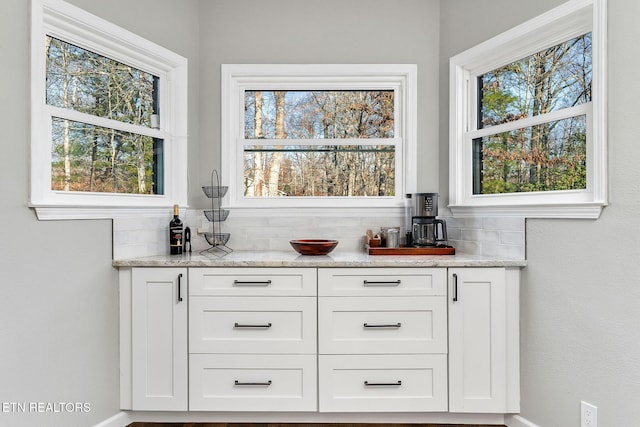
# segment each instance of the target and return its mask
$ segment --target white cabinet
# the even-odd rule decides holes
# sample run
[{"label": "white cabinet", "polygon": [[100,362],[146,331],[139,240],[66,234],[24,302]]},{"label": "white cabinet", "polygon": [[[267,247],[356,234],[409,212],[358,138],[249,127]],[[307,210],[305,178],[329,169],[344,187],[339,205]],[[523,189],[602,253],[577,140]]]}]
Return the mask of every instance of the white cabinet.
[{"label": "white cabinet", "polygon": [[322,269],[318,272],[319,282],[318,314],[319,320],[319,408],[320,412],[422,412],[447,410],[447,332],[446,269],[394,268],[364,268]]},{"label": "white cabinet", "polygon": [[189,317],[189,409],[196,411],[317,411],[317,285],[315,268],[190,268]]},{"label": "white cabinet", "polygon": [[385,268],[315,268],[191,267],[187,268],[137,267],[120,269],[120,304],[121,408],[126,410],[312,412],[441,412],[484,414],[514,413],[519,411],[519,268]]},{"label": "white cabinet", "polygon": [[519,271],[501,268],[455,268],[449,270],[449,412],[496,413],[519,412],[519,309]]},{"label": "white cabinet", "polygon": [[187,268],[136,268],[131,271],[131,407],[136,410],[187,410],[187,383],[188,377],[187,354]]}]

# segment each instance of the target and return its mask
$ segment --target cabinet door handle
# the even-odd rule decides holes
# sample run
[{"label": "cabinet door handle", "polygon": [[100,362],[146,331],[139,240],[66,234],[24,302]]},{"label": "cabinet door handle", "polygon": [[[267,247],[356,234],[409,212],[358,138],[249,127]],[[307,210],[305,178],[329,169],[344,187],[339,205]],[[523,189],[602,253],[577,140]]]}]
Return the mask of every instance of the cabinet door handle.
[{"label": "cabinet door handle", "polygon": [[267,286],[271,284],[272,282],[271,280],[261,281],[244,281],[234,280],[233,286]]},{"label": "cabinet door handle", "polygon": [[399,381],[388,383],[374,383],[366,381],[364,381],[364,385],[367,386],[373,387],[378,386],[400,386],[402,385],[402,381],[398,380]]},{"label": "cabinet door handle", "polygon": [[389,281],[374,281],[364,280],[363,283],[364,286],[398,286],[401,284],[401,280]]},{"label": "cabinet door handle", "polygon": [[272,323],[262,324],[240,324],[236,322],[234,325],[234,328],[268,328],[272,327]]},{"label": "cabinet door handle", "polygon": [[181,295],[181,280],[183,275],[181,272],[178,276],[177,291],[177,302],[179,302],[183,301],[183,299]]},{"label": "cabinet door handle", "polygon": [[241,382],[235,379],[234,384],[236,386],[268,386],[272,385],[272,381],[270,380],[269,380],[265,382]]},{"label": "cabinet door handle", "polygon": [[395,324],[371,324],[365,323],[363,324],[364,328],[399,328],[401,327],[401,323],[399,322]]},{"label": "cabinet door handle", "polygon": [[453,299],[452,297],[453,302],[457,302],[458,300],[458,281],[457,274],[454,273],[452,276],[453,280]]}]

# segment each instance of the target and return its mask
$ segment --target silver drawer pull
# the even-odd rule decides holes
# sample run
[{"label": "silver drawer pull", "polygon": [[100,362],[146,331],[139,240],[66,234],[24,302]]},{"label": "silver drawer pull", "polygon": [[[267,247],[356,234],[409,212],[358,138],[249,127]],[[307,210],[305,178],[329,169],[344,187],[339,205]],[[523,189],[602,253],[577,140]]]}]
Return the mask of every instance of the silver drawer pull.
[{"label": "silver drawer pull", "polygon": [[364,280],[363,283],[364,286],[398,286],[401,284],[401,280],[389,281],[374,281]]},{"label": "silver drawer pull", "polygon": [[244,281],[234,280],[233,286],[269,286],[272,282],[271,280],[261,281]]},{"label": "silver drawer pull", "polygon": [[272,323],[262,324],[241,324],[236,322],[234,325],[234,328],[268,328],[272,327]]},{"label": "silver drawer pull", "polygon": [[373,383],[366,381],[364,381],[364,385],[367,386],[373,386],[371,387],[378,386],[400,386],[402,385],[402,381],[398,380],[397,382],[387,383]]},{"label": "silver drawer pull", "polygon": [[364,328],[399,328],[401,327],[401,323],[399,322],[395,324],[371,324],[365,323],[363,324]]},{"label": "silver drawer pull", "polygon": [[266,382],[241,382],[235,379],[234,384],[236,386],[268,386],[272,385],[272,381],[270,379]]}]

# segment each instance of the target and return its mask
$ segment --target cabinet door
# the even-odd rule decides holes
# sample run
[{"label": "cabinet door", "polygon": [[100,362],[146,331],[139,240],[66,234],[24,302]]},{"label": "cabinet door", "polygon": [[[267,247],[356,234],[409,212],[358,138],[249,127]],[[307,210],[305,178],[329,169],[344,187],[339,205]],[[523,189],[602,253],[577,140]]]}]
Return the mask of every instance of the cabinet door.
[{"label": "cabinet door", "polygon": [[187,410],[188,351],[187,346],[187,270],[178,268],[133,268],[132,275],[132,404],[134,410]]},{"label": "cabinet door", "polygon": [[[513,335],[514,328],[518,329],[517,289],[518,285],[517,274],[514,283],[507,283],[507,274],[504,268],[461,268],[449,270],[449,402],[450,412],[503,413],[514,411],[514,406],[519,406],[519,391],[510,386],[518,384],[517,362],[513,363],[513,359],[518,357],[517,333]],[[516,394],[508,397],[508,392]],[[516,372],[510,372],[515,368]]]}]

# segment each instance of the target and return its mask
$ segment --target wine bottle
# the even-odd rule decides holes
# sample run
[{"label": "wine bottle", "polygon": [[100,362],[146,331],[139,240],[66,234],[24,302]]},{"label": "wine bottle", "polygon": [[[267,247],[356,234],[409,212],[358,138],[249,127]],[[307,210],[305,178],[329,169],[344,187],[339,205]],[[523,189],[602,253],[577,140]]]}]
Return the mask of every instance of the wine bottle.
[{"label": "wine bottle", "polygon": [[173,255],[177,255],[182,254],[183,250],[183,223],[179,216],[179,206],[174,204],[173,209],[173,218],[169,224],[169,232],[170,254]]}]

